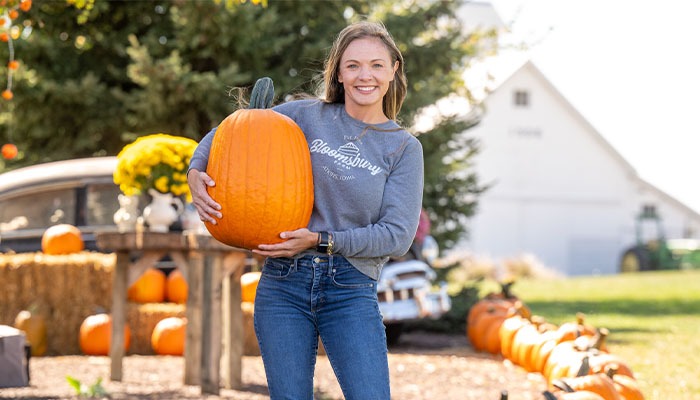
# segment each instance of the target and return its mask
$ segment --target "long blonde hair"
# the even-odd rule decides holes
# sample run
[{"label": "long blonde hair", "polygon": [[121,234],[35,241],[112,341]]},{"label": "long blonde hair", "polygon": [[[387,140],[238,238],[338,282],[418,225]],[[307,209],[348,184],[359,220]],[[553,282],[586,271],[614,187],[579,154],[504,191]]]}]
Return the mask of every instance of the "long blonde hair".
[{"label": "long blonde hair", "polygon": [[383,111],[389,119],[396,120],[406,95],[407,89],[407,80],[404,69],[404,59],[398,47],[382,22],[376,22],[362,21],[351,24],[342,30],[334,42],[325,63],[324,74],[324,82],[325,92],[324,101],[331,103],[344,103],[344,87],[338,80],[338,71],[342,55],[353,40],[364,38],[376,38],[382,41],[389,52],[392,61],[398,61],[399,65],[393,80],[390,82],[388,90],[383,99]]}]

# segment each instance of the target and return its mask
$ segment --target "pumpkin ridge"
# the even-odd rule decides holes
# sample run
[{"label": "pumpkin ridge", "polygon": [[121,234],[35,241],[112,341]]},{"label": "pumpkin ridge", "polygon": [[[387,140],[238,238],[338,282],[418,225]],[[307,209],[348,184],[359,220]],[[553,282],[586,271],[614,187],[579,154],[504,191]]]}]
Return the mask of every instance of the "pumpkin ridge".
[{"label": "pumpkin ridge", "polygon": [[[262,244],[280,243],[279,233],[308,225],[313,205],[313,181],[308,144],[302,131],[292,119],[271,109],[240,109],[225,119],[216,131],[209,161],[211,167],[207,171],[217,184],[210,193],[222,206],[224,216],[217,225],[205,224],[215,238],[225,244],[250,249]],[[272,95],[270,85],[263,85],[268,80],[261,80],[263,86],[254,89],[255,94],[252,103],[258,103],[263,96],[268,102]]]}]

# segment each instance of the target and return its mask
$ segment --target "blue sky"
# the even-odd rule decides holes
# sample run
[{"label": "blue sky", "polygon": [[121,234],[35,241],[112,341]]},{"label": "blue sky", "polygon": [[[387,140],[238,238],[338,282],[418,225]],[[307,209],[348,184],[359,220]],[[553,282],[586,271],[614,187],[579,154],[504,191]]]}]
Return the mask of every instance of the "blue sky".
[{"label": "blue sky", "polygon": [[512,24],[512,39],[532,43],[527,55],[570,102],[627,161],[632,164],[642,178],[700,212],[700,68],[700,58],[697,53],[700,48],[700,2],[681,0],[652,1],[612,0],[491,0],[502,21]]}]

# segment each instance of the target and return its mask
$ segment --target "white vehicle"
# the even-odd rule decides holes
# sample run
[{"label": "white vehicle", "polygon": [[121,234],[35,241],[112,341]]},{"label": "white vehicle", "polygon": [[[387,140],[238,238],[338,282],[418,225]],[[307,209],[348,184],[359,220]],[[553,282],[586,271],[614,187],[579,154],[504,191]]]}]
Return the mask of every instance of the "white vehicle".
[{"label": "white vehicle", "polygon": [[390,345],[397,343],[406,322],[414,321],[426,318],[437,319],[450,310],[451,306],[451,301],[447,291],[447,285],[443,282],[439,283],[439,288],[435,288],[437,274],[430,265],[438,255],[438,245],[431,236],[426,236],[420,248],[412,247],[407,256],[400,260],[391,260],[383,267],[378,283],[378,297],[380,310],[382,314],[386,328],[387,341]]}]

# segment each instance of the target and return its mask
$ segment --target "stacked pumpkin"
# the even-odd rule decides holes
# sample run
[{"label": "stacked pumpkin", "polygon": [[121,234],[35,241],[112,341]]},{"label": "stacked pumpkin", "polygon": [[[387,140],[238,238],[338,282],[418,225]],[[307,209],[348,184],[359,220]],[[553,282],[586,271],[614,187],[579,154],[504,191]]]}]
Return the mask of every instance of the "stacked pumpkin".
[{"label": "stacked pumpkin", "polygon": [[[644,398],[638,386],[631,369],[626,362],[608,351],[605,341],[609,333],[606,328],[597,328],[585,323],[585,315],[578,313],[575,320],[558,326],[547,322],[541,317],[532,315],[531,310],[511,292],[512,282],[502,284],[500,293],[490,293],[471,307],[467,319],[467,336],[475,350],[498,354],[529,372],[540,373],[546,379],[549,391],[545,395],[549,399],[574,399],[636,400]],[[581,392],[593,392],[589,397]]]}]

